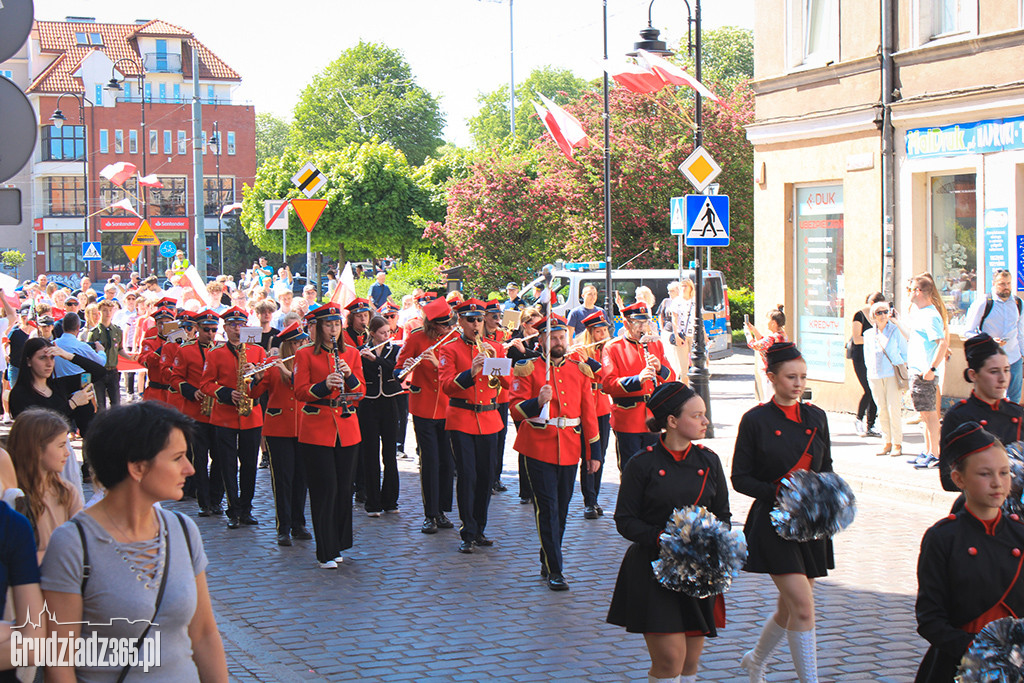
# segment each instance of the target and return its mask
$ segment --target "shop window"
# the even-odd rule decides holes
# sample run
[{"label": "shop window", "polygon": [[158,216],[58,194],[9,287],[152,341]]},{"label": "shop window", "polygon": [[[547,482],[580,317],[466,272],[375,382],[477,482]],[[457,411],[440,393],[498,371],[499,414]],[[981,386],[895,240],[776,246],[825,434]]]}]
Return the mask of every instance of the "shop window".
[{"label": "shop window", "polygon": [[83,126],[64,125],[60,128],[50,125],[42,126],[41,143],[41,161],[62,161],[83,160],[85,141]]},{"label": "shop window", "polygon": [[55,232],[47,234],[47,270],[53,272],[77,272],[82,270],[80,258],[81,254],[81,246],[84,238],[82,232]]},{"label": "shop window", "polygon": [[930,178],[930,197],[931,271],[949,312],[950,324],[954,326],[963,323],[967,310],[975,298],[977,290],[977,233],[976,174],[963,174],[936,176]]},{"label": "shop window", "polygon": [[50,176],[43,179],[44,197],[46,202],[47,216],[86,216],[85,190],[84,179],[80,176]]},{"label": "shop window", "polygon": [[795,243],[796,247],[796,310],[798,335],[797,340],[808,366],[808,378],[842,383],[845,379],[846,361],[845,357],[844,220],[844,195],[842,185],[823,185],[819,186],[797,188],[795,193],[796,225]]},{"label": "shop window", "polygon": [[228,177],[220,177],[218,186],[218,177],[204,177],[204,208],[205,216],[217,217],[224,206],[234,201],[234,178]]},{"label": "shop window", "polygon": [[159,176],[158,180],[163,184],[164,188],[152,188],[147,191],[147,196],[150,216],[187,216],[187,179],[183,177],[175,177]]}]

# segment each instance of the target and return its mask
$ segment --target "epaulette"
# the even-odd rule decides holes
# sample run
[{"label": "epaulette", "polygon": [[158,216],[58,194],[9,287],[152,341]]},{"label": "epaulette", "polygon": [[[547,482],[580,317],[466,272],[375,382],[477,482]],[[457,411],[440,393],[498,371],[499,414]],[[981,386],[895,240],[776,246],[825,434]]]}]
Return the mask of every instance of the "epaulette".
[{"label": "epaulette", "polygon": [[212,350],[224,347],[227,343],[222,341],[223,342],[215,342],[211,345],[210,350]]},{"label": "epaulette", "polygon": [[296,348],[296,350],[308,347],[313,346],[313,344],[312,340],[307,340],[307,341]]},{"label": "epaulette", "polygon": [[594,374],[590,367],[586,362],[581,361],[576,364],[583,375],[589,379],[594,379]]},{"label": "epaulette", "polygon": [[184,347],[193,345],[199,342],[198,341],[197,339],[193,338],[194,339],[187,340],[179,345],[179,348],[184,348]]},{"label": "epaulette", "polygon": [[534,364],[533,359],[525,359],[517,362],[513,369],[514,376],[519,377],[525,377],[532,374],[534,370]]}]

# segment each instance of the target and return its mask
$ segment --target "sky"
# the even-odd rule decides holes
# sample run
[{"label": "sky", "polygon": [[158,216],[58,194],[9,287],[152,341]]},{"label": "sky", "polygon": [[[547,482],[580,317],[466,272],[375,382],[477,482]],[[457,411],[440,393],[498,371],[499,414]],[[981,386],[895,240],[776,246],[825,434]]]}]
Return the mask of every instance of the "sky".
[{"label": "sky", "polygon": [[[587,79],[600,77],[602,54],[602,0],[309,0],[290,5],[262,0],[231,2],[223,0],[134,0],[35,0],[36,20],[62,20],[67,16],[88,16],[104,23],[130,23],[138,19],[161,19],[187,29],[242,76],[243,82],[234,94],[237,101],[254,105],[257,113],[268,112],[289,120],[300,91],[319,71],[360,40],[383,43],[403,51],[419,84],[440,99],[447,123],[443,137],[459,145],[472,144],[465,120],[478,112],[477,94],[491,91],[510,82],[509,5],[512,1],[515,81],[521,81],[535,68],[547,65],[566,68]],[[609,57],[616,58],[630,50],[647,24],[648,0],[607,0]],[[753,28],[754,0],[705,1],[702,6],[703,28],[731,25]],[[681,0],[654,0],[653,25],[662,31],[662,38],[675,45],[686,33],[686,4]]]}]

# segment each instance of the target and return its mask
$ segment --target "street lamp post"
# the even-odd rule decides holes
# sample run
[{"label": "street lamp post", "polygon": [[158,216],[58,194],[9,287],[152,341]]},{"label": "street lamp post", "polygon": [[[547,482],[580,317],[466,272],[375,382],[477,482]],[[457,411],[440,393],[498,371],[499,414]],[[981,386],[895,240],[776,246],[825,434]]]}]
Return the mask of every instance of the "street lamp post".
[{"label": "street lamp post", "polygon": [[219,273],[224,274],[224,257],[222,220],[224,203],[221,191],[220,160],[221,156],[221,145],[219,135],[219,121],[213,121],[213,132],[210,139],[209,145],[213,147],[216,157],[217,190],[218,232],[218,245],[220,269]]},{"label": "street lamp post", "polygon": [[[128,78],[124,75],[119,81],[116,76],[116,67],[122,63],[128,63],[136,67],[141,113],[141,136],[140,147],[142,166],[142,175],[147,176],[146,164],[149,144],[146,128],[145,89],[145,73],[142,64],[133,58],[127,57],[119,59],[112,64],[110,80],[105,88],[114,98],[123,93],[122,83]],[[141,214],[144,220],[148,219],[148,201],[143,201]],[[139,269],[142,273],[146,260],[145,255],[148,248],[142,247],[142,265]],[[138,186],[140,197],[142,197],[142,187]]]},{"label": "street lamp post", "polygon": [[[704,401],[709,422],[706,438],[714,438],[714,433],[709,388],[709,380],[710,374],[707,367],[706,333],[703,321],[703,280],[702,257],[698,246],[695,250],[695,298],[694,303],[696,311],[695,340],[691,363],[688,374],[690,386]],[[697,81],[701,81],[701,9],[700,0],[695,0],[692,9],[689,0],[684,0],[687,8],[688,18],[687,22],[688,34],[687,49],[695,58],[695,74]],[[655,54],[666,56],[674,54],[658,37],[660,32],[652,26],[651,10],[655,0],[650,0],[648,26],[640,32],[641,40],[634,44],[634,51],[629,56],[636,56],[636,50],[643,49]],[[703,139],[702,118],[702,96],[698,91],[695,95],[695,148],[702,146]],[[693,33],[689,33],[692,25]]]},{"label": "street lamp post", "polygon": [[[88,157],[87,129],[84,117],[84,102],[93,103],[84,96],[76,93],[62,93],[58,97],[55,109],[50,119],[59,132],[63,128],[66,118],[60,107],[61,100],[65,97],[72,97],[77,101],[79,108],[79,116],[83,131],[82,165],[84,202],[83,223],[83,242],[89,242],[89,196],[88,167],[87,163]],[[84,271],[89,272],[89,263],[84,263]]]}]

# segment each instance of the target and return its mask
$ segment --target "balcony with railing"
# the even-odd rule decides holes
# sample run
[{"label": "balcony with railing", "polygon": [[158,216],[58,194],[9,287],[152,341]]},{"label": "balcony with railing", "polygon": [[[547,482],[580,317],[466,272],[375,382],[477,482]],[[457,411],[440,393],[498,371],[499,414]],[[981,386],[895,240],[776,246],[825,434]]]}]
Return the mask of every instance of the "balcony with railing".
[{"label": "balcony with railing", "polygon": [[182,59],[180,54],[168,53],[144,53],[144,66],[146,72],[155,73],[182,73]]}]

